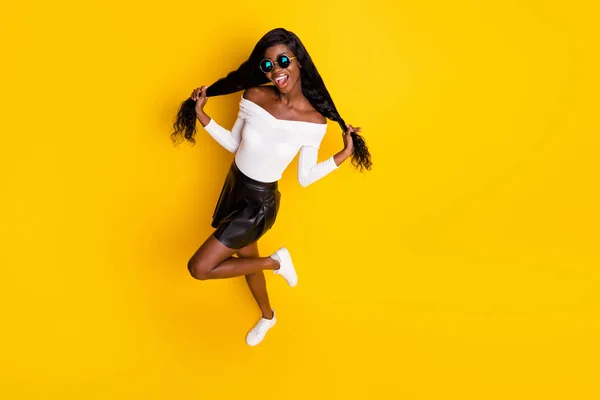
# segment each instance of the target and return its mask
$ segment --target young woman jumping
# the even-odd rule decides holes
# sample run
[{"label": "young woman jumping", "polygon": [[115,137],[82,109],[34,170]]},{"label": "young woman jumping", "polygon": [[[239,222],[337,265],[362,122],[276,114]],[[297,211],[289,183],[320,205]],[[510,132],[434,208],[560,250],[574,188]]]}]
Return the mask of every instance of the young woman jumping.
[{"label": "young woman jumping", "polygon": [[[260,256],[257,242],[274,224],[279,209],[281,194],[278,189],[278,180],[298,153],[298,180],[302,186],[307,186],[335,170],[349,157],[357,169],[372,169],[371,157],[364,140],[358,133],[361,128],[346,124],[339,114],[311,58],[299,38],[293,33],[282,28],[276,28],[264,35],[256,45],[249,58],[236,70],[211,85],[196,88],[179,109],[171,136],[174,141],[178,134],[193,143],[197,119],[208,133],[221,145],[235,156],[227,175],[213,214],[212,226],[215,230],[192,256],[188,263],[189,272],[196,280],[217,279],[244,276],[252,294],[262,312],[262,317],[246,336],[247,344],[253,346],[261,342],[267,332],[276,322],[275,313],[270,304],[263,270],[271,270],[284,278],[291,287],[295,286],[298,280],[290,253],[284,246],[265,258]],[[244,91],[240,99],[238,116],[231,130],[225,129],[203,111],[209,97],[229,94]],[[343,149],[324,161],[318,162],[318,149],[327,129],[327,119],[337,122],[342,129]]]}]

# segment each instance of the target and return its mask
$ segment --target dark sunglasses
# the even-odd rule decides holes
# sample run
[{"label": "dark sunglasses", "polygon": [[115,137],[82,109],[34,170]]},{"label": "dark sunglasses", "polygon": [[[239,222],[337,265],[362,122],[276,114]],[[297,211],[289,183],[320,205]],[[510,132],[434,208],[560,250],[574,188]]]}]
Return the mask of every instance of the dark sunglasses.
[{"label": "dark sunglasses", "polygon": [[281,68],[286,68],[290,66],[291,60],[295,59],[297,56],[291,57],[283,54],[278,56],[276,62],[273,62],[269,59],[263,59],[259,65],[262,72],[267,73],[272,71],[275,63],[277,65]]}]

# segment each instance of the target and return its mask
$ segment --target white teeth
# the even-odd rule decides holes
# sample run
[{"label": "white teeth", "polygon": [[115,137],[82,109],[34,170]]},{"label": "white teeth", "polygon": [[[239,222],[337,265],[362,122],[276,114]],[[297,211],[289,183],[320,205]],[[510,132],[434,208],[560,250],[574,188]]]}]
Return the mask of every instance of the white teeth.
[{"label": "white teeth", "polygon": [[275,81],[281,80],[288,77],[286,76],[288,75],[283,75],[274,79],[277,80]]}]

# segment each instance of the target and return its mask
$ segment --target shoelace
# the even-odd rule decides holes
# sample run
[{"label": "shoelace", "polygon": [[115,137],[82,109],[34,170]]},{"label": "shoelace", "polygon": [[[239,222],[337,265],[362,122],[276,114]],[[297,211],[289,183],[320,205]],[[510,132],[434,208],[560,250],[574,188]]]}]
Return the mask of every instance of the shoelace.
[{"label": "shoelace", "polygon": [[261,319],[257,326],[256,331],[258,334],[262,334],[267,323],[267,320],[262,318]]}]

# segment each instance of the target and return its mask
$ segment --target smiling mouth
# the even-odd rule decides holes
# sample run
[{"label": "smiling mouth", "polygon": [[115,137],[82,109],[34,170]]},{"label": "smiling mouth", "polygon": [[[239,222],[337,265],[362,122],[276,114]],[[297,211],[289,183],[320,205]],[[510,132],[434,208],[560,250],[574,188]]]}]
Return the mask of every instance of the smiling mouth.
[{"label": "smiling mouth", "polygon": [[278,87],[282,87],[286,85],[289,80],[289,77],[286,75],[282,75],[274,79],[274,81]]}]

